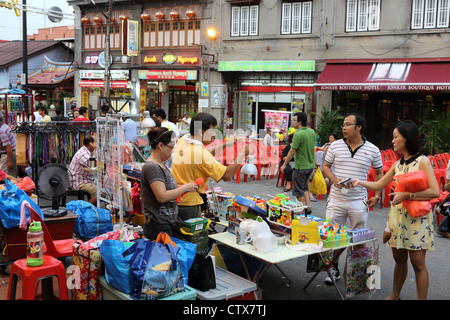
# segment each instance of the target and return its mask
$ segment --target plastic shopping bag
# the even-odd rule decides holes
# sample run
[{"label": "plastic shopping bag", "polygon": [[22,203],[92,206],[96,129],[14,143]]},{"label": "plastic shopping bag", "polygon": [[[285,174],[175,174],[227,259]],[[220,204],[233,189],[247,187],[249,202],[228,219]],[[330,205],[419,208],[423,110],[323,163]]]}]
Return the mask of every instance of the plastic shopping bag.
[{"label": "plastic shopping bag", "polygon": [[74,213],[77,217],[74,226],[74,233],[78,236],[89,239],[94,238],[102,234],[112,231],[113,229],[112,219],[110,211],[106,209],[97,208],[92,204],[88,202],[80,200],[75,201],[71,201],[66,204],[66,208]]},{"label": "plastic shopping bag", "polygon": [[141,292],[140,300],[154,300],[162,298],[184,291],[184,283],[181,266],[178,259],[177,255],[180,249],[179,247],[172,245],[174,241],[159,241],[161,233],[154,242],[146,268],[144,275]]},{"label": "plastic shopping bag", "polygon": [[138,240],[129,248],[123,253],[123,257],[127,257],[130,256],[131,287],[131,292],[130,296],[135,299],[140,299],[142,284],[148,261],[155,241],[151,241],[148,239],[143,238]]},{"label": "plastic shopping bag", "polygon": [[[37,213],[41,216],[42,220],[44,220],[43,214],[39,206],[33,201],[30,198],[23,190],[21,190],[14,184],[8,180],[5,180],[5,184],[6,188],[0,191],[0,219],[2,224],[4,228],[11,228],[18,227],[20,222],[21,210],[21,205],[23,201],[27,201]],[[28,219],[30,214],[26,210],[26,218]]]},{"label": "plastic shopping bag", "polygon": [[405,207],[407,211],[412,217],[416,218],[427,215],[431,212],[431,205],[430,201],[409,200],[404,200],[402,203]]},{"label": "plastic shopping bag", "polygon": [[372,296],[377,288],[377,281],[379,281],[379,274],[374,273],[374,266],[378,265],[379,255],[379,247],[374,245],[375,246],[369,246],[353,250],[347,250],[346,267],[344,276],[346,288],[346,297],[353,297],[362,294],[369,293],[369,297]]},{"label": "plastic shopping bag", "polygon": [[323,194],[327,194],[327,188],[325,180],[321,171],[319,167],[318,167],[311,183],[309,190],[312,194],[317,194],[319,195]]},{"label": "plastic shopping bag", "polygon": [[271,232],[270,228],[266,222],[261,219],[261,217],[258,217],[253,227],[250,232],[250,235],[253,245],[258,252],[264,253],[269,251],[273,249],[277,246],[277,240],[275,235]]},{"label": "plastic shopping bag", "polygon": [[409,172],[401,174],[394,176],[392,185],[394,190],[400,192],[408,192],[412,193],[417,192],[424,190],[428,188],[428,181],[425,172],[421,171],[412,171],[414,172]]},{"label": "plastic shopping bag", "polygon": [[176,238],[172,238],[172,240],[180,249],[177,255],[181,266],[184,282],[188,286],[188,277],[189,271],[194,261],[196,254],[197,248],[196,244],[181,240]]},{"label": "plastic shopping bag", "polygon": [[134,243],[130,242],[123,242],[119,240],[103,240],[103,241],[99,250],[105,265],[105,278],[108,284],[120,291],[127,294],[131,294],[132,289],[131,282],[131,274],[130,265],[131,255],[125,256],[121,255]]}]

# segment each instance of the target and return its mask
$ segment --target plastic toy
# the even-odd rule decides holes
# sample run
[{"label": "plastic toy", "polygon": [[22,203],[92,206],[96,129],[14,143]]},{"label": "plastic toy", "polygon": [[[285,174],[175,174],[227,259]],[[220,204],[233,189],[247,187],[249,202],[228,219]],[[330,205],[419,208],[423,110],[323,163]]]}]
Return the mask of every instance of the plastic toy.
[{"label": "plastic toy", "polygon": [[[204,180],[201,178],[197,178],[195,181],[195,183],[199,186],[204,183]],[[176,200],[178,204],[181,200],[181,197],[185,195],[188,192],[185,192],[176,199]]]}]

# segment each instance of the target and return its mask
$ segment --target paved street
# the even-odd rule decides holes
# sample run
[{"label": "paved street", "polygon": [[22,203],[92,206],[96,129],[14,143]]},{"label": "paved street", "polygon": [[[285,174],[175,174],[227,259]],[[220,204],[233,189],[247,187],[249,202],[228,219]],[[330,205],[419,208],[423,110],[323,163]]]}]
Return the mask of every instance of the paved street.
[{"label": "paved street", "polygon": [[[320,274],[313,282],[306,291],[302,289],[312,276],[312,273],[306,273],[307,257],[279,264],[281,268],[293,282],[290,286],[280,272],[274,267],[269,268],[264,278],[257,284],[262,291],[262,300],[285,300],[289,299],[296,300],[337,300],[339,297],[334,287],[324,285],[325,273]],[[450,253],[450,240],[439,236],[435,235],[435,251],[428,251],[426,260],[430,278],[428,299],[435,300],[450,299],[450,294],[447,281],[442,280],[450,278],[450,270],[448,266]],[[251,178],[245,183],[236,184],[235,180],[228,182],[213,183],[213,185],[237,195],[248,196],[258,195],[265,199],[269,199],[278,193],[282,193],[282,187],[276,188],[276,176],[273,180],[262,177],[260,181],[255,181]],[[381,289],[376,291],[371,299],[382,300],[390,294],[392,288],[394,263],[390,249],[379,240],[380,251]],[[389,208],[380,209],[379,203],[376,209],[370,212],[368,226],[375,229],[377,238],[381,239],[382,233],[388,218]],[[409,272],[401,296],[402,300],[417,300],[415,277],[411,264],[409,264]],[[323,200],[311,203],[314,216],[325,217],[326,196]],[[341,278],[338,282],[341,292],[345,294],[345,288],[342,274],[345,263],[344,253],[339,259],[339,268],[341,272]],[[366,300],[370,297],[366,294],[348,299],[352,300]]]}]

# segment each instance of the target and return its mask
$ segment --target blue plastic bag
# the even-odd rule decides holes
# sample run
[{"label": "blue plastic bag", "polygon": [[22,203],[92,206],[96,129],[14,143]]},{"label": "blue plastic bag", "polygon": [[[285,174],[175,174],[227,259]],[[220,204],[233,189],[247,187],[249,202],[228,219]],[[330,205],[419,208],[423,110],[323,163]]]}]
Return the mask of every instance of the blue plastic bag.
[{"label": "blue plastic bag", "polygon": [[184,284],[181,266],[176,255],[180,249],[178,246],[173,246],[169,243],[164,244],[155,241],[151,251],[150,257],[145,272],[141,291],[140,300],[154,300],[159,299],[184,291]]},{"label": "blue plastic bag", "polygon": [[113,230],[113,227],[111,213],[106,209],[96,208],[93,204],[80,200],[75,201],[71,201],[66,204],[66,208],[74,213],[77,217],[74,224],[74,233],[78,236],[90,239],[111,231]]},{"label": "blue plastic bag", "polygon": [[179,261],[181,266],[184,282],[185,285],[188,285],[188,274],[191,267],[195,258],[197,247],[197,245],[193,243],[185,241],[172,237],[172,240],[180,249],[177,255]]},{"label": "blue plastic bag", "polygon": [[145,272],[150,256],[153,246],[155,242],[145,238],[143,239],[139,239],[129,248],[123,253],[123,257],[130,257],[131,286],[131,291],[130,296],[135,299],[140,299],[142,284]]},{"label": "blue plastic bag", "polygon": [[[43,214],[40,208],[24,191],[19,189],[18,187],[8,180],[5,180],[5,186],[7,187],[0,192],[0,219],[3,226],[8,229],[9,228],[19,227],[21,205],[23,201],[27,201],[37,213],[41,216],[42,220],[44,220]],[[26,218],[29,219],[29,213],[26,209]]]},{"label": "blue plastic bag", "polygon": [[105,267],[105,278],[108,284],[120,291],[127,294],[131,294],[132,290],[131,279],[131,271],[130,267],[131,255],[123,256],[123,253],[134,243],[130,242],[123,242],[119,240],[103,240],[99,250]]}]

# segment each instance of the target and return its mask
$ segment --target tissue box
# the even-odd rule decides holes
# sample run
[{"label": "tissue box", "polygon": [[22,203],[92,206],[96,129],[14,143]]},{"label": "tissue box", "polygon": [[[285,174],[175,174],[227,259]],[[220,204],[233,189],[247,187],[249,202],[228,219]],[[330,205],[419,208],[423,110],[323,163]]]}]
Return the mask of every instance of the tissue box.
[{"label": "tissue box", "polygon": [[193,219],[189,219],[182,222],[182,226],[185,231],[191,233],[205,229],[206,226],[208,221],[207,219],[199,218],[191,218]]}]

